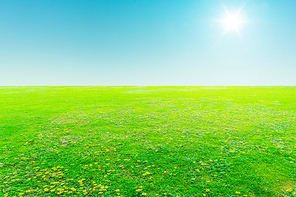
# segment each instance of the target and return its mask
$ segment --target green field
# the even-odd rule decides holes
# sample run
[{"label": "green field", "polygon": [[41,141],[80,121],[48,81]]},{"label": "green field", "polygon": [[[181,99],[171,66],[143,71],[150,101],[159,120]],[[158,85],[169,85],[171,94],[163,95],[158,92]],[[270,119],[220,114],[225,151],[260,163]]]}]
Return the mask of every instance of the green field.
[{"label": "green field", "polygon": [[141,196],[210,196],[296,196],[296,87],[0,87],[0,196]]}]

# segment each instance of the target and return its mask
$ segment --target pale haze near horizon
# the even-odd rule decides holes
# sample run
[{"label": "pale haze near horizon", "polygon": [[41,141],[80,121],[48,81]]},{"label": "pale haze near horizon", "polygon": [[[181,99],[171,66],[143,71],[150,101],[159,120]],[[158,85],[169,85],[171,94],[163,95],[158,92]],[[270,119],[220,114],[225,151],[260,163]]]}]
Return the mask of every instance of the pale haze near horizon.
[{"label": "pale haze near horizon", "polygon": [[[193,1],[124,0],[102,1],[14,1],[2,0],[0,4],[0,86],[59,85],[137,85],[141,86],[160,85],[296,85],[296,12],[296,1],[292,0],[279,1],[275,0],[253,0],[245,1],[237,0],[217,1],[213,0]],[[226,26],[219,21],[224,19],[226,15],[224,7],[231,13],[235,12],[245,4],[239,15],[246,21],[238,27],[238,31],[230,30],[221,36]]]}]

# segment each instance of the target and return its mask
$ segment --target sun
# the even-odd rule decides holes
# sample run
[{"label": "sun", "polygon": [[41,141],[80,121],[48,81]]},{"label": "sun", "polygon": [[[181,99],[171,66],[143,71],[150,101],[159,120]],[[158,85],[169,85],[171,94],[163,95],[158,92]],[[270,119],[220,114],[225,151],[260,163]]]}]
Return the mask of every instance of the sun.
[{"label": "sun", "polygon": [[228,15],[223,22],[224,22],[225,25],[227,29],[236,29],[236,31],[241,24],[242,24],[242,20],[240,19],[238,15]]},{"label": "sun", "polygon": [[247,20],[246,12],[244,11],[243,13],[243,10],[248,1],[249,0],[244,0],[244,1],[241,5],[236,12],[229,12],[227,8],[222,4],[223,9],[224,7],[225,14],[225,18],[222,20],[217,20],[220,24],[224,25],[224,30],[219,37],[216,42],[216,44],[220,42],[223,39],[227,32],[236,32],[238,36],[242,39],[243,39],[239,30],[243,24],[247,23],[251,23]]}]

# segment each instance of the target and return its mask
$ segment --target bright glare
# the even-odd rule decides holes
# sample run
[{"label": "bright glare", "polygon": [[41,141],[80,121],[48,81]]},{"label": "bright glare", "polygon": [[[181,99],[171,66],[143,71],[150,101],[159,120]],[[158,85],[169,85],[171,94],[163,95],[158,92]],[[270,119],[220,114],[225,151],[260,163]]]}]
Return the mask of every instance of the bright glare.
[{"label": "bright glare", "polygon": [[229,15],[224,21],[227,27],[227,29],[237,29],[238,27],[242,22],[237,15]]},{"label": "bright glare", "polygon": [[[243,18],[242,17],[241,13],[244,7],[248,1],[249,0],[245,0],[244,2],[235,13],[230,13],[227,8],[223,5],[226,16],[227,17],[223,19],[225,20],[219,20],[219,22],[224,23],[222,24],[226,26],[225,27],[224,31],[221,34],[217,41],[217,43],[221,41],[228,31],[236,31],[239,37],[242,38],[240,34],[239,27],[244,23],[249,22],[241,19]],[[246,18],[246,16],[243,17],[245,20]]]}]

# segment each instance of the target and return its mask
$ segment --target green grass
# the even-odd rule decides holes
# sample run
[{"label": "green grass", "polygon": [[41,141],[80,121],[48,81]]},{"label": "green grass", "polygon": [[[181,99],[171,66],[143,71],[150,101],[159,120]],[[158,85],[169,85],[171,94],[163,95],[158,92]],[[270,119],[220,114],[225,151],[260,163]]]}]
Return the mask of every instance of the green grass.
[{"label": "green grass", "polygon": [[0,164],[0,196],[124,196],[128,197],[137,196],[259,196],[296,196],[296,87],[0,87]]}]

